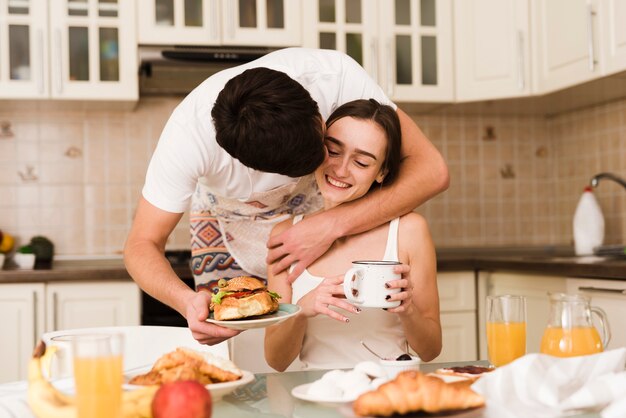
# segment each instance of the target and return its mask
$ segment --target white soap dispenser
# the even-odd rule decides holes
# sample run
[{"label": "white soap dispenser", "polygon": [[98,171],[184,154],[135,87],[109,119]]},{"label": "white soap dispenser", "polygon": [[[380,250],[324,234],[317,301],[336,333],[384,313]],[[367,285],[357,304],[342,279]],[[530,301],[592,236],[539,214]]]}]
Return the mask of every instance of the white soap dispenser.
[{"label": "white soap dispenser", "polygon": [[593,255],[593,248],[603,244],[604,236],[604,218],[599,204],[590,186],[586,186],[576,208],[573,221],[573,231],[576,255]]}]

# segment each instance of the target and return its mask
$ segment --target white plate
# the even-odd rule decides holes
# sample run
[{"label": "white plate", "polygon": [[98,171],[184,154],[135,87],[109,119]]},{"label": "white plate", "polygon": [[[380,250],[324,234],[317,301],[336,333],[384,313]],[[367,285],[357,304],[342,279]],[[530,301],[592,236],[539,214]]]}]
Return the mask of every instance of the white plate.
[{"label": "white plate", "polygon": [[[254,374],[248,371],[242,370],[242,377],[235,381],[209,384],[204,386],[210,391],[213,400],[219,400],[224,396],[232,392],[237,388],[245,385],[255,380]],[[149,368],[142,371],[138,370],[130,374],[124,373],[124,381],[127,382],[136,375],[145,373],[151,369]],[[126,390],[135,390],[143,386],[125,383],[122,387]]]},{"label": "white plate", "polygon": [[304,384],[294,387],[291,392],[292,396],[301,400],[319,403],[324,404],[330,406],[338,406],[345,403],[353,402],[357,398],[343,398],[335,397],[337,398],[322,397],[309,394],[308,390],[312,383],[307,383],[309,384]]},{"label": "white plate", "polygon": [[252,319],[222,320],[223,321],[214,320],[211,315],[206,321],[220,326],[237,330],[244,330],[256,328],[263,328],[283,321],[297,314],[302,309],[297,305],[280,303],[277,312],[270,314],[259,316]]}]

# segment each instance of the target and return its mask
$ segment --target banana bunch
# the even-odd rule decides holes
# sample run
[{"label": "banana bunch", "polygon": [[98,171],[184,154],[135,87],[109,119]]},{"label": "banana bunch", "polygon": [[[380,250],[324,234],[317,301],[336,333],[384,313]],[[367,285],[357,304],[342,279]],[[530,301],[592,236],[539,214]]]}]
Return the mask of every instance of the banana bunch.
[{"label": "banana bunch", "polygon": [[[37,418],[77,418],[77,407],[74,397],[66,395],[55,388],[49,381],[44,378],[41,365],[46,349],[45,344],[42,340],[37,346],[29,363],[28,370],[28,404]],[[152,418],[151,403],[158,386],[148,386],[134,391],[124,391],[122,397],[122,418]]]}]

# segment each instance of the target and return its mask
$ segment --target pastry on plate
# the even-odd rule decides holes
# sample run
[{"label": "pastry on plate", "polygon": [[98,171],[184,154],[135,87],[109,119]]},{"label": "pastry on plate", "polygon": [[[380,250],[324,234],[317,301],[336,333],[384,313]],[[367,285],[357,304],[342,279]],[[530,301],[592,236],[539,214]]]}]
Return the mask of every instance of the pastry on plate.
[{"label": "pastry on plate", "polygon": [[175,381],[184,380],[195,380],[205,385],[207,384],[234,381],[240,379],[243,375],[242,371],[229,360],[219,357],[207,352],[202,352],[186,348],[179,347],[175,351],[165,354],[157,360],[150,371],[144,374],[133,377],[128,383],[138,385],[158,385]]},{"label": "pastry on plate", "polygon": [[360,416],[388,416],[423,411],[429,413],[470,409],[484,406],[484,398],[466,386],[459,386],[448,384],[440,379],[425,375],[417,371],[406,371],[400,373],[395,379],[379,386],[376,390],[365,393],[358,397],[353,405],[354,413]]}]

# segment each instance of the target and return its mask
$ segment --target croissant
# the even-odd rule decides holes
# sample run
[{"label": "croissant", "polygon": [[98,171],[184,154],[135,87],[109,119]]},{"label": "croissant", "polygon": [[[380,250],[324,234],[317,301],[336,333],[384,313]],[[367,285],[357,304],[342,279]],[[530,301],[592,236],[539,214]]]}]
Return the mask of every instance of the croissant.
[{"label": "croissant", "polygon": [[428,376],[416,371],[406,371],[399,374],[395,380],[385,383],[375,390],[365,393],[358,397],[353,406],[354,412],[360,416],[390,416],[394,414],[405,414],[411,412],[424,411],[429,413],[478,407],[484,405],[484,397],[471,390],[468,386],[450,385],[437,378]]}]

